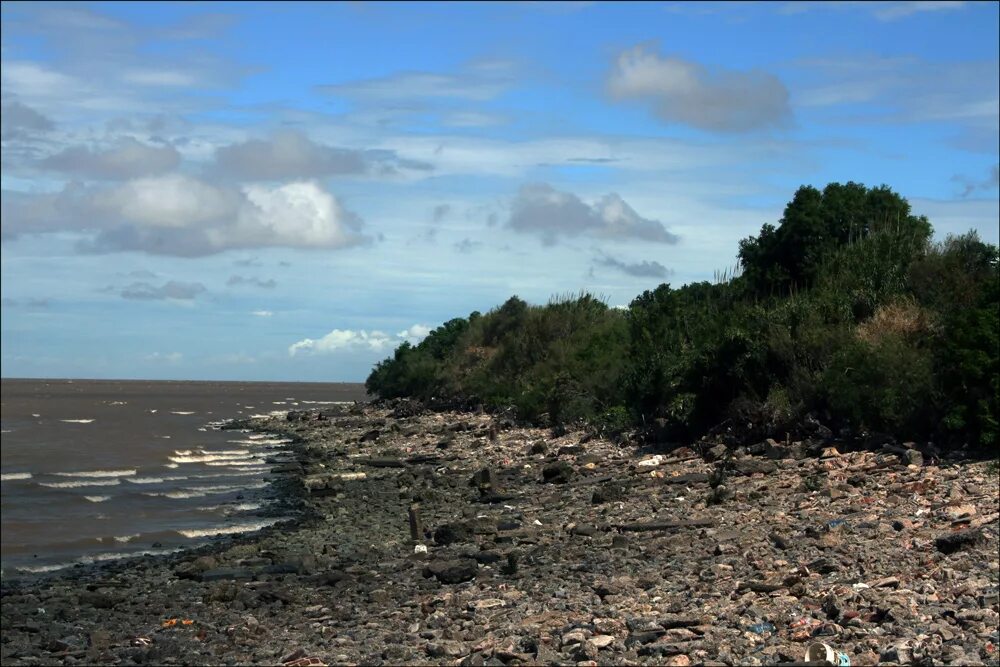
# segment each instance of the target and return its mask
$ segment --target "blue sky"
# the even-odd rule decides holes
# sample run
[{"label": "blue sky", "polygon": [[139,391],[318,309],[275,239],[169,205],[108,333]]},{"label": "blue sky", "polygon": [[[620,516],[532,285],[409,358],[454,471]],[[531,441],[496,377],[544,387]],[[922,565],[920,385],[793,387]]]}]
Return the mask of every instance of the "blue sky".
[{"label": "blue sky", "polygon": [[534,303],[586,289],[619,306],[658,284],[706,280],[734,263],[738,241],[778,218],[797,186],[850,180],[891,186],[931,219],[938,237],[975,229],[987,241],[998,243],[998,127],[1000,120],[997,2],[553,3],[10,3],[2,4],[2,209],[0,353],[3,377],[49,377],[358,381],[402,340],[416,341],[447,319],[496,306],[514,293]]}]

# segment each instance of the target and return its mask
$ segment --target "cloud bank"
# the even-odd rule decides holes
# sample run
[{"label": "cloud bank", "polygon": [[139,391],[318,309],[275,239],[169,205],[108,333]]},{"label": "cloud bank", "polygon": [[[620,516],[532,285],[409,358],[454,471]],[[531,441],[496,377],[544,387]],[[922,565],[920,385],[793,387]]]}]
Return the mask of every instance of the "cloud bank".
[{"label": "cloud bank", "polygon": [[88,179],[101,179],[122,180],[165,173],[174,169],[180,164],[180,153],[172,146],[152,146],[138,141],[130,137],[120,138],[113,146],[103,150],[94,150],[88,147],[79,146],[67,148],[40,161],[39,166],[45,169],[53,170]]},{"label": "cloud bank", "polygon": [[571,237],[589,235],[612,240],[622,240],[633,239],[659,243],[676,244],[680,238],[667,230],[661,222],[642,217],[617,194],[611,192],[592,205],[587,204],[574,194],[560,191],[545,183],[523,185],[512,202],[510,215],[507,226],[514,231],[539,235],[545,245],[552,245],[561,237]]},{"label": "cloud bank", "polygon": [[640,262],[630,263],[623,261],[606,254],[604,254],[595,260],[598,265],[616,269],[630,276],[639,277],[666,278],[670,276],[673,272],[657,261],[653,261],[645,260]]},{"label": "cloud bank", "polygon": [[296,130],[282,130],[267,139],[252,139],[218,148],[215,152],[215,166],[219,173],[242,181],[272,181],[367,173],[391,174],[403,169],[429,170],[431,165],[422,162],[401,160],[391,150],[360,150],[332,147],[317,143]]},{"label": "cloud bank", "polygon": [[783,126],[791,117],[788,89],[774,76],[759,70],[743,71],[718,69],[710,70],[703,65],[673,56],[663,57],[637,46],[620,54],[607,81],[607,88],[615,99],[637,99],[649,103],[658,117],[665,121],[682,124],[714,132],[736,133]]},{"label": "cloud bank", "polygon": [[291,357],[300,354],[323,354],[346,350],[354,351],[365,350],[380,352],[392,349],[405,341],[416,345],[431,332],[430,327],[416,324],[393,335],[377,330],[345,330],[335,329],[319,339],[306,338],[291,345],[288,350]]},{"label": "cloud bank", "polygon": [[313,180],[277,185],[252,184],[239,188],[214,183],[182,174],[169,174],[132,180],[110,187],[70,183],[57,193],[29,194],[4,191],[2,200],[5,238],[55,231],[91,232],[97,235],[80,243],[81,250],[98,253],[133,250],[162,255],[203,256],[234,249],[276,247],[336,249],[368,241],[360,234],[361,218],[342,207],[338,200]]}]

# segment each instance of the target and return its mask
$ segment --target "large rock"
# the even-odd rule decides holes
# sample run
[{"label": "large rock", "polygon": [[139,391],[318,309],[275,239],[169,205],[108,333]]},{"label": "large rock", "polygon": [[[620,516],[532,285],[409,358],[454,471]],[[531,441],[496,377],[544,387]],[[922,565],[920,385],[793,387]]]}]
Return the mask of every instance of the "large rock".
[{"label": "large rock", "polygon": [[476,560],[468,558],[462,558],[453,560],[437,560],[429,564],[423,573],[428,577],[434,576],[439,582],[447,584],[455,584],[470,581],[475,578],[478,572],[478,565]]},{"label": "large rock", "polygon": [[436,544],[441,545],[446,545],[470,540],[472,536],[472,531],[468,523],[457,522],[442,525],[434,531],[433,538]]},{"label": "large rock", "polygon": [[935,541],[935,545],[939,551],[946,554],[950,554],[976,544],[984,539],[982,531],[978,529],[966,529],[938,537]]},{"label": "large rock", "polygon": [[565,462],[558,462],[543,467],[543,480],[548,483],[560,484],[569,482],[573,477],[575,472],[572,466]]}]

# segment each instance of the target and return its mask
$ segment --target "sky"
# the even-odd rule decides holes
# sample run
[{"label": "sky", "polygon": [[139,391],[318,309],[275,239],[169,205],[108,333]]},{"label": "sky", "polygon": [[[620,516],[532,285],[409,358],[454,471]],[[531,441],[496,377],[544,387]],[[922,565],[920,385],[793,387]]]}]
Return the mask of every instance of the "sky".
[{"label": "sky", "polygon": [[851,181],[894,188],[932,222],[937,239],[971,230],[997,244],[1000,90],[998,2],[632,3],[626,2],[316,3],[81,3],[2,3],[2,215],[0,227],[0,363],[3,377],[360,381],[402,341],[415,342],[450,318],[492,309],[514,294],[534,304],[585,291],[620,307],[648,288],[707,280],[734,266],[739,240],[778,220],[798,186]]}]

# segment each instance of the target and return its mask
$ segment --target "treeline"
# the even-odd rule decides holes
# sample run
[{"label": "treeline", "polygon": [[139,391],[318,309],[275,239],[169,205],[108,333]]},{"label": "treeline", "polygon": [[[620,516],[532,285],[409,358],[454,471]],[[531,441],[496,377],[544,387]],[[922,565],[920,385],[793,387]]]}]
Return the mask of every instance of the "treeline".
[{"label": "treeline", "polygon": [[997,445],[1000,392],[1000,275],[997,246],[982,243],[974,232],[931,243],[932,227],[925,217],[912,215],[908,202],[885,186],[870,188],[852,183],[799,188],[776,227],[766,223],[758,235],[740,241],[737,269],[709,281],[673,288],[667,283],[636,297],[626,309],[612,308],[589,294],[557,298],[544,306],[531,306],[515,296],[491,312],[448,321],[415,346],[405,343],[375,367],[366,383],[369,392],[384,398],[409,397],[440,404],[480,404],[495,410],[509,410],[522,420],[554,425],[585,421],[609,432],[654,424],[660,436],[680,441],[721,429],[743,439],[795,433],[818,425],[847,433],[882,432],[900,438],[988,448]]}]

